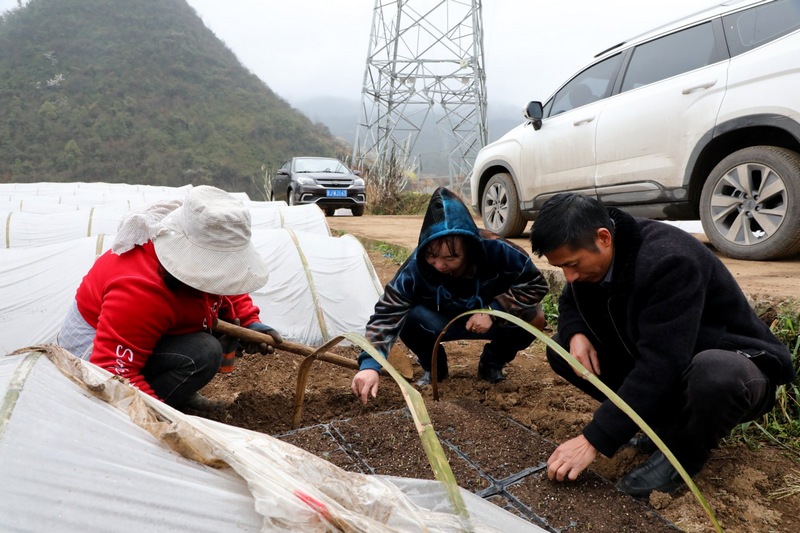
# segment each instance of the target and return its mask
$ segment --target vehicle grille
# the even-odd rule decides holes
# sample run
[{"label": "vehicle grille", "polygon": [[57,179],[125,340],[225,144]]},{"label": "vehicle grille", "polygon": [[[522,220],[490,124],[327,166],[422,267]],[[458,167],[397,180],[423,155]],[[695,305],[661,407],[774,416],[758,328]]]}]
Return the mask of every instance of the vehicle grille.
[{"label": "vehicle grille", "polygon": [[324,187],[348,187],[352,185],[352,180],[348,180],[334,179],[330,180],[320,179],[316,179],[318,184]]}]

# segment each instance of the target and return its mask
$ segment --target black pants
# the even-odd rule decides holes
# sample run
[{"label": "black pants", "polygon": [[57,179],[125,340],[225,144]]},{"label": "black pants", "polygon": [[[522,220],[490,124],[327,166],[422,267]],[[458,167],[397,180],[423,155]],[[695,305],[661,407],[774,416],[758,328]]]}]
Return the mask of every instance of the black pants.
[{"label": "black pants", "polygon": [[220,368],[223,351],[220,341],[210,334],[202,332],[162,338],[156,345],[152,354],[143,368],[142,374],[147,382],[157,395],[168,405],[179,408],[196,392],[210,382]]},{"label": "black pants", "polygon": [[[698,472],[709,458],[711,450],[738,424],[755,419],[769,411],[774,404],[776,388],[764,374],[751,360],[735,351],[713,349],[697,353],[683,374],[680,390],[676,390],[664,404],[669,407],[652,420],[644,420],[653,428],[686,469],[692,474]],[[598,352],[602,382],[616,392],[633,366],[629,362]],[[588,381],[578,376],[564,359],[548,348],[547,353],[548,362],[555,372],[600,402],[607,398]],[[557,334],[552,338],[563,346]]]},{"label": "black pants", "polygon": [[[507,322],[495,322],[486,333],[480,334],[467,331],[465,327],[467,317],[452,325],[444,336],[442,341],[459,340],[490,340],[485,346],[479,362],[490,368],[500,369],[516,357],[517,352],[526,348],[532,343],[535,337],[523,329]],[[457,313],[449,317],[423,306],[416,306],[409,311],[399,337],[417,357],[422,368],[428,372],[431,368],[431,361],[433,349],[436,339],[447,324]],[[441,374],[447,367],[447,359],[444,347],[440,345],[437,356],[437,373]]]}]

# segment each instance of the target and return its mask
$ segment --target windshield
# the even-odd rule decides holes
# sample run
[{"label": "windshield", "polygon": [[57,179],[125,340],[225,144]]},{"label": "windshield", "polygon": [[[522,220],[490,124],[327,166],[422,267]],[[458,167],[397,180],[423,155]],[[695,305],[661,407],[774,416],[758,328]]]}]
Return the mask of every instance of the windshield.
[{"label": "windshield", "polygon": [[295,171],[299,173],[349,173],[349,170],[341,162],[336,159],[328,158],[299,158],[295,160]]}]

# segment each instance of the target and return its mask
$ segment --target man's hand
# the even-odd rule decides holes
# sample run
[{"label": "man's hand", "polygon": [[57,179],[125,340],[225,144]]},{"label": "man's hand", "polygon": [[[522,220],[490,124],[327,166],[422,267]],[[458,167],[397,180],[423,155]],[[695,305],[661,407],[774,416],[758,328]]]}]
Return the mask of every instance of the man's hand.
[{"label": "man's hand", "polygon": [[592,463],[598,454],[597,449],[592,446],[584,436],[580,435],[561,444],[553,453],[547,461],[547,472],[549,479],[561,481],[568,479],[573,481],[577,479],[579,475],[588,465]]},{"label": "man's hand", "polygon": [[[241,356],[242,352],[253,353],[259,353],[265,355],[274,353],[274,347],[266,343],[260,343],[240,341],[237,355]],[[279,344],[283,342],[283,339],[279,332],[273,328],[260,322],[255,322],[247,326],[248,329],[272,336],[275,342]]]},{"label": "man's hand", "polygon": [[481,334],[486,333],[491,328],[493,321],[491,315],[481,313],[477,313],[469,316],[465,326],[466,331]]},{"label": "man's hand", "polygon": [[379,373],[375,370],[370,369],[366,369],[360,371],[355,375],[351,384],[351,389],[354,395],[360,399],[362,404],[366,405],[370,394],[374,399],[377,395],[380,377]]},{"label": "man's hand", "polygon": [[[596,376],[600,376],[600,367],[597,352],[590,341],[584,334],[578,333],[573,336],[570,340],[570,354],[576,359],[591,373]],[[579,376],[582,374],[573,368]]]}]

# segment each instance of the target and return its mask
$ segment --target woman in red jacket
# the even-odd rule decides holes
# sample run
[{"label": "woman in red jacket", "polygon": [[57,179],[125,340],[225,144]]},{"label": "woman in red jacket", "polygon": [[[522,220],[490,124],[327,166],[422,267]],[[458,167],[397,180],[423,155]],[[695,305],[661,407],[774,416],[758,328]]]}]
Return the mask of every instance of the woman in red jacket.
[{"label": "woman in red jacket", "polygon": [[78,288],[75,301],[59,334],[58,343],[72,353],[130,381],[132,385],[176,408],[208,408],[212,404],[197,392],[209,382],[220,368],[223,352],[232,351],[227,340],[210,335],[213,318],[219,318],[272,335],[278,342],[282,340],[278,332],[260,322],[258,309],[247,294],[264,286],[268,276],[266,267],[251,242],[251,220],[249,210],[230,194],[214,187],[198,186],[190,191],[183,205],[176,201],[154,205],[144,211],[129,215],[122,220],[112,248],[97,260]]}]

